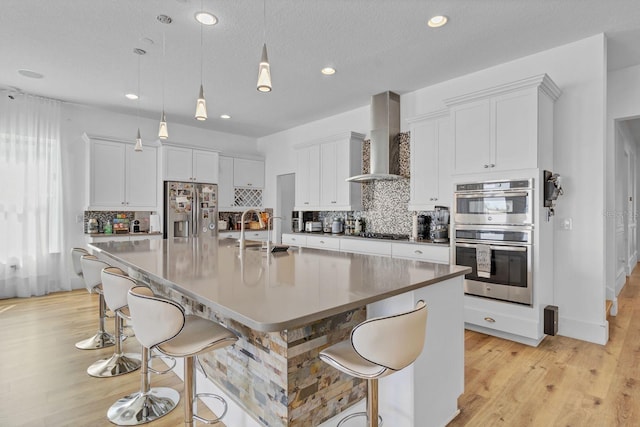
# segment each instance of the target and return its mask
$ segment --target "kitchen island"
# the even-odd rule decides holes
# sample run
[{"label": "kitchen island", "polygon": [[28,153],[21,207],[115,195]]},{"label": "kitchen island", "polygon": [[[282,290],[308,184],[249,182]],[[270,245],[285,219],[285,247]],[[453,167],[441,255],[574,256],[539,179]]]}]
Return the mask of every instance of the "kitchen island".
[{"label": "kitchen island", "polygon": [[220,391],[230,400],[230,411],[224,423],[231,426],[317,426],[354,404],[361,405],[366,392],[366,382],[342,374],[320,361],[317,356],[323,348],[348,338],[352,328],[366,318],[411,309],[420,298],[426,301],[429,311],[425,349],[413,366],[380,381],[380,410],[386,420],[385,424],[397,427],[428,426],[443,426],[457,414],[457,399],[464,388],[464,358],[463,277],[469,269],[456,266],[305,248],[292,248],[284,252],[268,254],[256,246],[240,251],[234,240],[208,238],[94,243],[90,246],[99,257],[127,269],[129,274],[148,284],[158,293],[181,303],[189,312],[216,320],[235,331],[241,337],[235,346],[203,356],[203,364],[215,390]]}]

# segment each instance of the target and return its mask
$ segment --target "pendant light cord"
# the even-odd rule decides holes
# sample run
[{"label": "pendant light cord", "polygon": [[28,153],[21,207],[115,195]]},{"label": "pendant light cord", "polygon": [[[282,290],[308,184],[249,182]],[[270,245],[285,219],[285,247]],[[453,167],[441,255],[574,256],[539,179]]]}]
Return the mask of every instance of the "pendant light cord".
[{"label": "pendant light cord", "polygon": [[165,36],[165,32],[163,31],[163,52],[162,63],[163,61],[162,69],[163,67],[162,76],[162,108],[163,114],[164,116],[165,98],[165,85],[166,63],[166,57]]},{"label": "pendant light cord", "polygon": [[[201,87],[203,83],[203,27],[204,23],[200,22],[200,42],[201,70]],[[201,11],[204,11],[203,6],[203,1],[201,0]]]},{"label": "pendant light cord", "polygon": [[137,69],[138,67],[137,74],[137,93],[138,97],[137,102],[138,128],[140,124],[140,100],[141,96],[140,89],[140,70],[141,68],[140,63],[140,59],[141,55],[142,54],[138,53],[138,60]]},{"label": "pendant light cord", "polygon": [[266,45],[266,0],[263,0],[263,41]]}]

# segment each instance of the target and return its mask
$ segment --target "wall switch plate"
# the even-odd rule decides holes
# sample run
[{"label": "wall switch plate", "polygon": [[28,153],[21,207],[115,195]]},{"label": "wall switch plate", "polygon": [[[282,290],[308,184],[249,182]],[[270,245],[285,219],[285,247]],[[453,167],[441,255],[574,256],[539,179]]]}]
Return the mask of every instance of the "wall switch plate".
[{"label": "wall switch plate", "polygon": [[76,223],[83,223],[84,221],[84,216],[82,215],[76,215]]},{"label": "wall switch plate", "polygon": [[572,218],[564,218],[560,223],[560,229],[565,230],[572,230]]}]

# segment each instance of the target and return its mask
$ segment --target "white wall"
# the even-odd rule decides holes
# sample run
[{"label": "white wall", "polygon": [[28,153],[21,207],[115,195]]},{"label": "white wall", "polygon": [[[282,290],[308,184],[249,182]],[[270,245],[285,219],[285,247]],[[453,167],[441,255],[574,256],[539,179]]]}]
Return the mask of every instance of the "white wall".
[{"label": "white wall", "polygon": [[[83,133],[95,136],[111,137],[120,140],[134,140],[137,127],[140,126],[143,141],[157,141],[158,121],[114,113],[107,111],[74,104],[63,104],[61,117],[62,159],[64,194],[65,241],[68,248],[85,245],[83,223],[76,223],[76,216],[82,215],[87,205],[85,198],[85,184],[88,179],[86,161],[86,144],[81,137]],[[169,121],[169,142],[173,144],[185,145],[219,151],[223,154],[234,155],[260,156],[257,150],[256,140],[252,138],[207,130],[195,127],[173,124]],[[72,279],[72,288],[80,288],[84,286],[79,280]]]},{"label": "white wall", "polygon": [[[603,34],[576,42],[405,94],[401,98],[401,111],[403,130],[407,128],[405,119],[444,108],[444,99],[546,72],[564,92],[555,104],[554,149],[555,172],[564,176],[563,186],[566,192],[557,203],[555,222],[565,218],[572,218],[574,228],[570,231],[557,231],[555,243],[556,260],[554,273],[555,291],[553,304],[559,307],[559,334],[604,344],[608,338],[608,324],[604,314],[605,291],[605,238],[603,217],[605,172],[605,141],[606,41]],[[259,150],[265,153],[267,166],[266,179],[268,189],[275,184],[275,177],[280,174],[294,172],[295,158],[291,148],[294,144],[350,130],[365,133],[369,131],[368,106],[263,138],[258,141]],[[276,196],[269,191],[267,201]]]}]

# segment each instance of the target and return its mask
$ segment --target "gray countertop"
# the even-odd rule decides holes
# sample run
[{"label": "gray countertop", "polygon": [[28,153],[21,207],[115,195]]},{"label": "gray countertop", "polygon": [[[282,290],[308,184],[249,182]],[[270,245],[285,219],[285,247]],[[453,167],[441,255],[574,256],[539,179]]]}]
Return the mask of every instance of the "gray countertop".
[{"label": "gray countertop", "polygon": [[153,280],[174,288],[216,311],[258,331],[270,332],[294,328],[339,313],[468,273],[470,268],[452,265],[397,259],[387,257],[303,248],[290,248],[285,252],[267,254],[258,248],[249,248],[241,251],[235,245],[235,239],[176,238],[172,240],[146,240],[127,242],[99,242],[88,245],[106,257],[132,268]]}]

